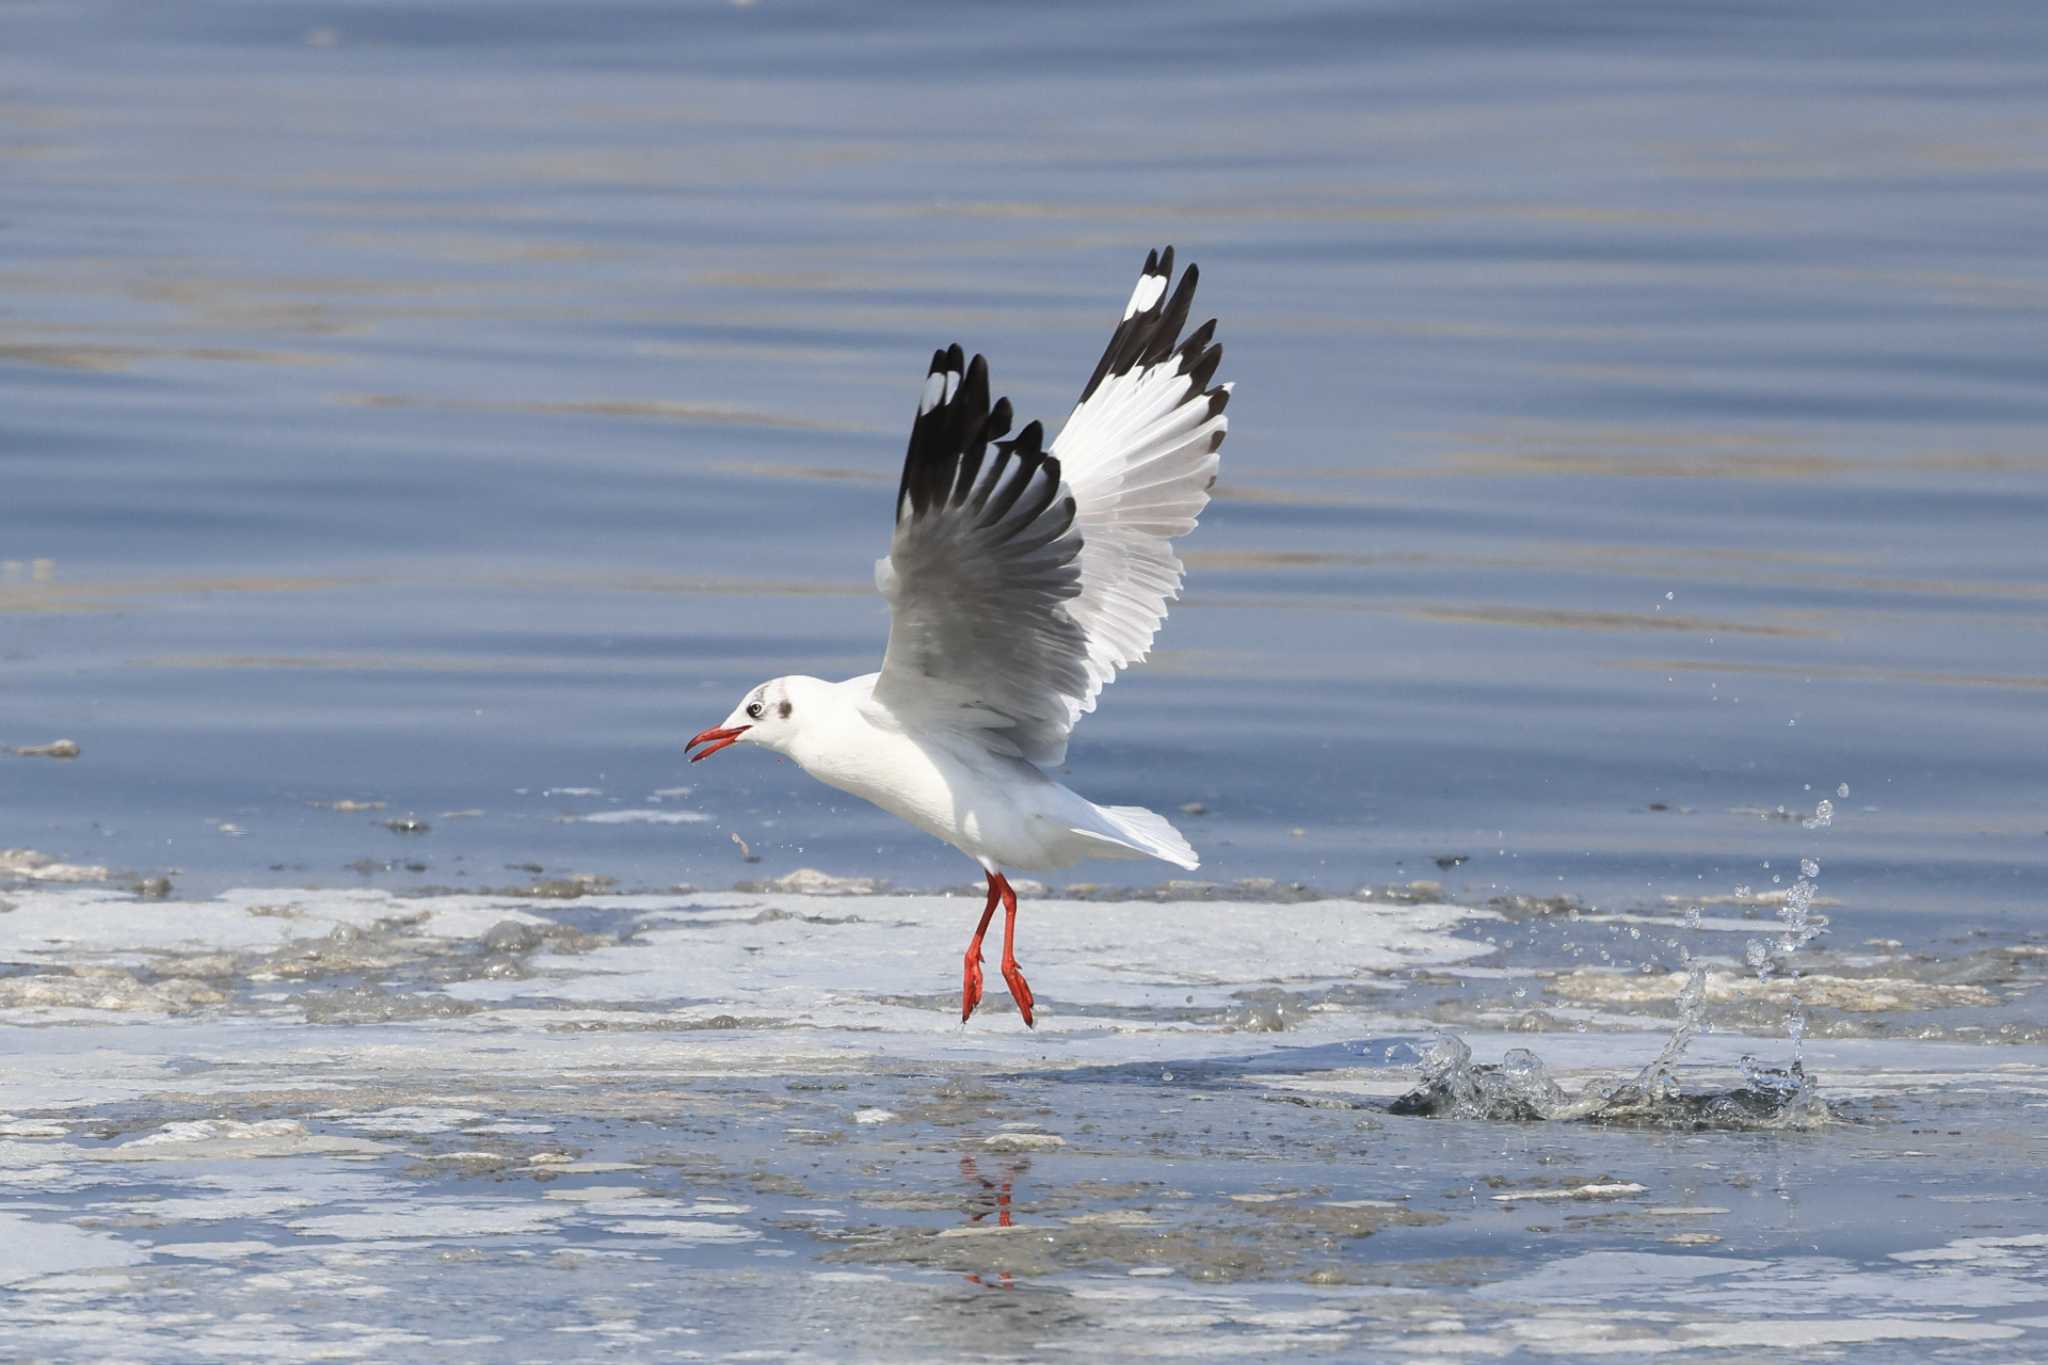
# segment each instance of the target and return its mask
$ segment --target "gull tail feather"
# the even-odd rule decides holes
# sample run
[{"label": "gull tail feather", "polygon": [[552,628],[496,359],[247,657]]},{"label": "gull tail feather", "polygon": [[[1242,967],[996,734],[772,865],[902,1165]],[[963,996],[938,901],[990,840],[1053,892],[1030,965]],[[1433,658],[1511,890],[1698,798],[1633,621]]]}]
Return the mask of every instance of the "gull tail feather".
[{"label": "gull tail feather", "polygon": [[1094,810],[1103,823],[1100,829],[1073,828],[1074,833],[1105,846],[1098,856],[1119,857],[1153,857],[1191,871],[1197,869],[1201,863],[1194,849],[1171,823],[1158,814],[1145,808],[1122,806],[1095,806]]}]

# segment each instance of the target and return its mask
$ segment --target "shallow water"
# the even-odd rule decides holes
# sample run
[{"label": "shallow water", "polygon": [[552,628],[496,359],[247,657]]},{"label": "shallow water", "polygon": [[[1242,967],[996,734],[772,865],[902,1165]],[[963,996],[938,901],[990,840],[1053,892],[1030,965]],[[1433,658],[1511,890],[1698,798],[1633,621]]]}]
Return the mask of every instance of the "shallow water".
[{"label": "shallow water", "polygon": [[[1749,1323],[1883,1356],[2038,1354],[2037,1140],[2042,1017],[2048,462],[2048,170],[2037,6],[1332,5],[842,9],[817,5],[262,4],[16,8],[0,64],[0,892],[7,1218],[34,1224],[39,1261],[0,1264],[30,1351],[92,1353],[207,1307],[191,1355],[448,1345],[451,1320],[545,1312],[565,1351],[794,1350],[833,1322],[876,1351],[912,1322],[920,1349],[1451,1350],[1494,1355],[1756,1349]],[[813,866],[920,890],[966,881],[959,856],[755,753],[688,767],[678,745],[764,676],[871,669],[886,625],[868,578],[925,356],[953,338],[984,352],[1023,416],[1064,414],[1148,245],[1198,261],[1237,386],[1223,475],[1159,650],[1079,730],[1067,779],[1092,797],[1172,814],[1225,892],[1182,887],[1136,908],[1034,899],[1022,940],[1048,1020],[1023,1037],[998,994],[965,1034],[946,1028],[966,903],[876,900],[856,927],[773,920],[710,964],[667,940],[734,886]],[[1483,1063],[1525,1044],[1570,1088],[1631,1076],[1664,1046],[1686,969],[1704,963],[1706,1025],[1677,1074],[1697,1090],[1736,1085],[1744,1052],[1783,1066],[1789,1013],[1836,1124],[1815,1133],[1661,1135],[1386,1117],[1437,1028],[1460,1032]],[[1754,974],[1807,858],[1830,931]],[[1646,1187],[1556,1210],[1475,1193],[1571,1175]],[[937,1235],[994,1219],[1003,1182],[1017,1220],[1097,1218],[1025,1254],[1012,1234]],[[1410,932],[1419,879],[1462,907],[1407,957],[1371,936]],[[1051,895],[1102,896],[1149,875],[1119,863],[1058,878]],[[1158,946],[1183,920],[1213,926],[1217,971]],[[553,1144],[626,1171],[517,1177]],[[989,1156],[982,1144],[1028,1119],[1068,1145]],[[1171,1246],[1139,1246],[1114,1221],[1142,1202]],[[530,999],[538,953],[573,956],[550,997]],[[1286,1191],[1284,1227],[1228,1196]],[[746,904],[842,918],[773,890]]]}]

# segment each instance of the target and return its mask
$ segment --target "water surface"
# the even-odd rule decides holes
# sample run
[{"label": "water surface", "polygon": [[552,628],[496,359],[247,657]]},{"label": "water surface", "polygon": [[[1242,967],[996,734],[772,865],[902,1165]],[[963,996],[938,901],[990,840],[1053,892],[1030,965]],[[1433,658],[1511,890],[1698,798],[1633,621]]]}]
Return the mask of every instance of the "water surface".
[{"label": "water surface", "polygon": [[[405,860],[371,881],[463,884],[528,859],[648,885],[738,877],[735,830],[775,869],[812,861],[929,886],[960,871],[958,857],[756,755],[688,771],[676,747],[762,676],[871,668],[886,624],[868,583],[924,355],[955,336],[986,353],[1022,415],[1063,416],[1148,245],[1170,239],[1201,266],[1238,392],[1223,478],[1161,648],[1081,729],[1069,776],[1098,800],[1210,808],[1191,830],[1211,872],[1355,884],[1459,852],[1477,885],[1733,883],[1780,845],[1751,815],[1853,785],[1829,873],[1861,898],[2027,907],[2048,857],[2040,784],[2048,457],[2039,345],[2048,293],[2038,14],[2028,6],[1772,8],[1404,6],[867,13],[789,4],[548,8],[453,4],[17,8],[0,74],[8,183],[0,338],[5,739],[81,742],[75,764],[8,764],[0,800],[8,841],[208,887],[257,878],[349,883],[351,862]],[[710,823],[602,828],[554,821],[681,784]],[[400,851],[376,822],[317,814],[306,803],[349,797],[424,816],[481,810]]]}]

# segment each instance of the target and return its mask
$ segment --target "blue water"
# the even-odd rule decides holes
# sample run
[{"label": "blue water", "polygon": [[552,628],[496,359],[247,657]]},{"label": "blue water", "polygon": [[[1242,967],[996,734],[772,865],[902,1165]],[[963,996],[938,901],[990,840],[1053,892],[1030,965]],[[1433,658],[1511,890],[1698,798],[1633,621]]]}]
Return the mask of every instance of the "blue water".
[{"label": "blue water", "polygon": [[[643,886],[715,885],[807,864],[932,886],[972,874],[960,856],[756,753],[689,768],[679,745],[765,676],[873,668],[887,621],[868,585],[925,356],[954,338],[985,353],[1022,417],[1064,417],[1149,245],[1170,240],[1199,265],[1238,388],[1218,499],[1187,546],[1191,578],[1151,664],[1122,679],[1077,734],[1067,780],[1092,797],[1174,814],[1220,879],[1262,875],[1335,887],[1410,877],[1604,900],[1729,891],[1823,856],[1829,893],[1859,906],[1987,916],[2037,907],[2048,864],[2047,746],[2048,434],[2048,14],[2032,5],[1198,4],[1054,7],[265,3],[6,7],[0,77],[0,745],[77,740],[77,761],[0,757],[0,843],[204,889],[243,883],[497,886],[525,863]],[[704,824],[564,822],[603,809],[696,810]],[[1754,813],[1826,798],[1839,810],[1825,833]]]}]

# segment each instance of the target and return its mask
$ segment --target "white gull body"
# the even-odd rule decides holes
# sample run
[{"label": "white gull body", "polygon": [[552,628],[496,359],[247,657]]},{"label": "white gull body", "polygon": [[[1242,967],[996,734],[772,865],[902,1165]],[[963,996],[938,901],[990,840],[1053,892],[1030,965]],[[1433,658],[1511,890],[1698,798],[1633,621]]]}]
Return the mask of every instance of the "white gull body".
[{"label": "white gull body", "polygon": [[[1184,573],[1171,541],[1193,529],[1216,476],[1230,385],[1211,386],[1221,358],[1211,321],[1182,338],[1198,276],[1191,265],[1172,289],[1173,251],[1152,253],[1106,350],[1056,440],[1047,447],[1038,421],[1010,437],[1010,404],[991,400],[986,362],[954,346],[933,356],[905,458],[889,555],[876,565],[876,584],[891,607],[891,630],[881,671],[836,683],[799,675],[753,687],[725,722],[692,739],[696,760],[734,743],[758,744],[792,758],[815,778],[869,801],[974,857],[990,877],[983,929],[999,897],[1016,914],[1004,871],[1063,868],[1088,857],[1152,858],[1193,870],[1199,858],[1168,821],[1147,809],[1096,805],[1043,772],[1064,761],[1070,731],[1120,669],[1144,659]],[[965,1014],[979,996],[979,930],[969,951]],[[1009,981],[1028,1022],[1031,1002],[1019,974]],[[1016,970],[1006,934],[1005,977]]]},{"label": "white gull body", "polygon": [[972,856],[986,871],[1058,869],[1091,857],[1153,857],[1191,870],[1199,865],[1196,854],[1162,817],[1135,807],[1099,807],[1021,758],[987,751],[975,737],[901,716],[874,695],[879,673],[838,683],[793,676],[765,686],[761,700],[768,709],[790,701],[792,718],[805,717],[789,734],[760,741],[787,755],[818,780],[866,800]]}]

